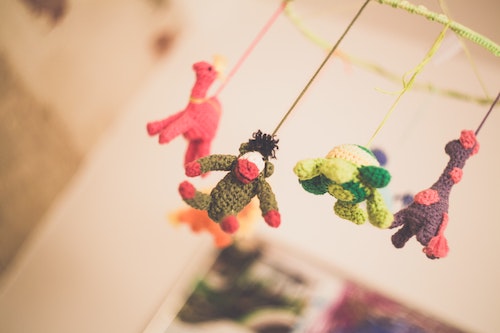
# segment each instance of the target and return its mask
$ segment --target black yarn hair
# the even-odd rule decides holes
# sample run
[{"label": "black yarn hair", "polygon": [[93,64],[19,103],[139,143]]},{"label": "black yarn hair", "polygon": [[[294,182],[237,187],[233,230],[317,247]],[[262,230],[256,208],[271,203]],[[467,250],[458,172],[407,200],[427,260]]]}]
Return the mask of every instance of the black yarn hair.
[{"label": "black yarn hair", "polygon": [[254,137],[248,141],[247,147],[246,147],[248,151],[257,151],[262,154],[266,158],[276,158],[276,150],[279,149],[278,144],[279,140],[275,139],[274,135],[265,134],[258,130],[257,132],[253,133],[252,137]]}]

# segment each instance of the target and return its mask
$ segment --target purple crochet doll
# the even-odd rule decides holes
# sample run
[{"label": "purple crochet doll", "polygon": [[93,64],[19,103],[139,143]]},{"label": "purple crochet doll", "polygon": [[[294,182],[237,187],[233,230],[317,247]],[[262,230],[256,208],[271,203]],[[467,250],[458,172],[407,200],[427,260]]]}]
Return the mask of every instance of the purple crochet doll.
[{"label": "purple crochet doll", "polygon": [[441,258],[446,256],[449,250],[446,238],[444,236],[444,231],[448,222],[449,195],[452,187],[461,180],[464,165],[468,158],[478,152],[479,148],[479,144],[473,131],[462,130],[460,139],[448,142],[445,147],[445,151],[450,157],[448,164],[437,181],[430,188],[417,193],[414,197],[414,201],[407,207],[401,210],[394,215],[394,221],[390,228],[394,228],[402,226],[392,237],[392,243],[397,248],[402,248],[411,237],[415,235],[418,242],[424,246],[423,251],[429,259],[434,259]]}]

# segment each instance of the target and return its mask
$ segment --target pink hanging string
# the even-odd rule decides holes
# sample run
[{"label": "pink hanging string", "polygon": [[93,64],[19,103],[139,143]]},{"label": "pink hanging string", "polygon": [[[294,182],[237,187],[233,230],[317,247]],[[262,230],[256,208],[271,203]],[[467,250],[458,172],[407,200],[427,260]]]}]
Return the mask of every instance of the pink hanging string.
[{"label": "pink hanging string", "polygon": [[281,14],[285,8],[289,0],[284,0],[263,27],[237,62],[228,75],[218,88],[214,95],[214,96],[218,96],[225,87],[230,80],[239,69],[246,59],[261,40],[263,37],[275,22],[276,20]]}]

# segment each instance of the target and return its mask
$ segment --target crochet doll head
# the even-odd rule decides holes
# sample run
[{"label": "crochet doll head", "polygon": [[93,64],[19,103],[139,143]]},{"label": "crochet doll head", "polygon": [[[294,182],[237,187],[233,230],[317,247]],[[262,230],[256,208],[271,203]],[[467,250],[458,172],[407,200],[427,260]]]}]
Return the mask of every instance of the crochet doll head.
[{"label": "crochet doll head", "polygon": [[[274,172],[274,165],[268,160],[271,158],[276,159],[276,150],[279,149],[278,144],[279,140],[268,134],[263,134],[260,130],[252,134],[254,135],[252,137],[248,142],[241,144],[239,150],[240,154],[239,158],[242,162],[238,163],[247,163],[245,160],[256,166],[260,166],[260,168],[263,172],[264,177],[270,177]],[[237,172],[241,172],[238,170],[245,170],[239,167]]]}]

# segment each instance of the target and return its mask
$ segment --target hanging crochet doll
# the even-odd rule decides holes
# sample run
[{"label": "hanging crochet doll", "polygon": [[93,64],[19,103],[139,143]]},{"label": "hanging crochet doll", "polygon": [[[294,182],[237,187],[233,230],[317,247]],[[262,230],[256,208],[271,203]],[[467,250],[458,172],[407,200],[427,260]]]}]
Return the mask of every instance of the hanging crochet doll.
[{"label": "hanging crochet doll", "polygon": [[196,74],[196,81],[191,91],[191,95],[188,103],[185,109],[162,120],[151,122],[147,124],[147,130],[150,136],[159,135],[159,144],[164,144],[168,143],[176,137],[182,134],[189,142],[187,150],[185,154],[184,164],[188,163],[196,159],[210,154],[211,143],[215,136],[218,126],[221,114],[221,106],[216,96],[206,98],[206,93],[219,74],[217,68],[220,64],[220,60],[216,60],[213,65],[204,61],[195,63],[192,67]]},{"label": "hanging crochet doll", "polygon": [[[375,227],[386,228],[390,226],[394,217],[388,209],[382,196],[377,189],[387,186],[391,177],[388,171],[381,166],[371,151],[364,147],[352,144],[345,144],[333,148],[325,158],[318,158],[301,160],[294,166],[294,173],[298,176],[300,184],[306,191],[318,195],[328,193],[338,200],[334,203],[334,212],[340,217],[351,221],[357,224],[362,224],[368,219]],[[366,200],[366,211],[358,205]]]},{"label": "hanging crochet doll", "polygon": [[394,228],[402,226],[392,237],[392,243],[397,248],[402,248],[409,239],[415,235],[418,242],[424,246],[423,250],[427,257],[431,259],[441,258],[447,255],[449,248],[444,233],[448,220],[449,197],[452,186],[460,181],[462,176],[462,170],[468,158],[478,152],[479,148],[479,144],[476,139],[474,132],[463,130],[459,139],[448,142],[445,148],[446,154],[450,156],[449,162],[439,178],[430,188],[417,193],[414,197],[414,201],[407,207],[396,213],[394,221],[390,228]]},{"label": "hanging crochet doll", "polygon": [[245,206],[249,204],[253,197],[257,196],[259,200],[259,205],[265,221],[270,227],[279,227],[281,220],[275,196],[270,185],[265,179],[274,173],[274,165],[268,160],[275,157],[275,151],[278,141],[272,136],[259,131],[253,134],[253,138],[246,143],[241,144],[238,155],[212,155],[201,158],[185,165],[186,176],[193,177],[198,176],[210,171],[228,171],[225,177],[211,190],[210,194],[200,192],[188,181],[182,182],[179,187],[179,192],[184,201],[194,208],[207,211],[210,218],[221,225],[222,230],[228,233],[235,233],[240,226],[236,216]]}]

